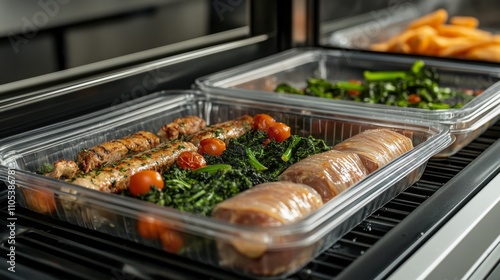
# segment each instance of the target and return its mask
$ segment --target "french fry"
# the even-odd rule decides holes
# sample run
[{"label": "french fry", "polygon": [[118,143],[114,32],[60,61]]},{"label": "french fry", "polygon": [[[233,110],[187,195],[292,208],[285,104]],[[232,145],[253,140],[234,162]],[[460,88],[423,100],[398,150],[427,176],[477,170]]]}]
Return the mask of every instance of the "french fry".
[{"label": "french fry", "polygon": [[[415,35],[415,30],[407,30],[393,37],[387,41],[383,43],[377,44],[373,44],[371,47],[372,50],[377,51],[386,51],[390,52],[400,48],[402,44],[406,44],[406,41],[411,37]],[[403,48],[406,49],[408,48]]]},{"label": "french fry", "polygon": [[450,18],[450,23],[451,25],[460,26],[471,28],[477,28],[479,25],[479,21],[476,17],[464,16],[454,16]]},{"label": "french fry", "polygon": [[409,23],[409,24],[406,29],[414,29],[422,26],[426,26],[437,27],[443,24],[447,21],[448,17],[448,13],[445,9],[439,9],[429,14],[428,14],[416,19]]},{"label": "french fry", "polygon": [[483,60],[498,62],[500,62],[500,44],[492,44],[485,46],[471,49],[471,50],[466,53],[466,57],[470,59]]},{"label": "french fry", "polygon": [[472,39],[491,39],[491,33],[486,31],[461,26],[451,25],[441,25],[436,28],[438,32],[438,35],[448,37],[464,37]]},{"label": "french fry", "polygon": [[388,40],[371,45],[371,50],[385,52],[395,52],[459,58],[500,62],[500,34],[494,34],[478,28],[480,22],[477,18],[469,16],[454,16],[449,19],[449,23],[447,23],[449,14],[443,9],[439,9],[433,12],[416,19],[410,22],[405,29]]},{"label": "french fry", "polygon": [[460,42],[456,42],[456,44],[450,45],[440,50],[438,54],[440,56],[462,56],[471,49],[481,47],[491,43],[493,41],[491,40],[475,40],[465,39],[467,40],[463,40]]},{"label": "french fry", "polygon": [[431,41],[431,37],[436,35],[437,31],[432,27],[428,26],[422,26],[416,29],[415,28],[415,33],[410,37],[408,38],[406,43],[407,43],[411,50],[410,53],[412,53],[425,54],[425,53],[429,46]]}]

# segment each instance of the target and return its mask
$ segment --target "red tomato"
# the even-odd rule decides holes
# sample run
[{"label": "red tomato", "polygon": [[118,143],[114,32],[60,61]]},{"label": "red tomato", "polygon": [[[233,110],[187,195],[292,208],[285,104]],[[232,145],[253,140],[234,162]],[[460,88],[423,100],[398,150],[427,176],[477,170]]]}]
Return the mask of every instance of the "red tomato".
[{"label": "red tomato", "polygon": [[153,170],[144,170],[136,173],[132,175],[130,179],[129,190],[132,195],[135,196],[142,194],[145,194],[151,190],[151,186],[155,186],[159,189],[163,189],[164,185],[164,182],[161,174]]},{"label": "red tomato", "polygon": [[181,153],[177,159],[177,162],[178,166],[184,169],[190,169],[194,170],[206,166],[206,161],[204,157],[200,154],[196,152],[185,151]]},{"label": "red tomato", "polygon": [[281,122],[276,122],[276,123],[269,127],[267,134],[269,139],[273,139],[279,142],[283,142],[284,141],[289,137],[291,136],[291,131],[290,127],[285,124]]},{"label": "red tomato", "polygon": [[44,214],[50,214],[56,212],[56,206],[55,199],[52,192],[45,190],[37,190],[23,189],[24,198],[29,208],[37,212]]},{"label": "red tomato", "polygon": [[411,104],[416,104],[420,102],[421,100],[421,98],[416,94],[410,94],[408,97],[408,102]]},{"label": "red tomato", "polygon": [[156,240],[160,238],[160,236],[165,230],[165,226],[163,223],[156,219],[150,216],[143,216],[138,219],[137,224],[137,231],[142,238]]},{"label": "red tomato", "polygon": [[254,121],[253,128],[257,130],[266,131],[268,130],[270,126],[276,122],[270,115],[264,114],[256,114],[254,117]]},{"label": "red tomato", "polygon": [[219,139],[215,138],[207,138],[200,141],[200,154],[206,153],[207,154],[215,156],[220,156],[226,150],[226,146],[225,142]]},{"label": "red tomato", "polygon": [[176,253],[180,251],[184,244],[184,241],[182,235],[178,232],[174,230],[170,230],[168,229],[161,233],[160,238],[164,250],[171,253]]}]

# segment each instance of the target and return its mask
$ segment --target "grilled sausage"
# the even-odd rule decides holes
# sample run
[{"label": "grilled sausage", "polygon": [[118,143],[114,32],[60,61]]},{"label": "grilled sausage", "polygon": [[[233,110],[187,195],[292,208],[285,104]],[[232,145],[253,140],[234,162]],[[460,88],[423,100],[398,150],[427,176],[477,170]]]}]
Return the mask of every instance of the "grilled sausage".
[{"label": "grilled sausage", "polygon": [[[258,185],[218,204],[214,209],[212,216],[217,219],[223,220],[235,224],[247,225],[267,228],[290,224],[302,219],[323,205],[321,197],[315,190],[306,185],[289,182],[271,182]],[[236,237],[228,242],[216,242],[222,265],[260,275],[274,275],[288,271],[302,265],[312,256],[313,246],[272,249],[267,248],[265,234],[261,236],[258,231],[243,238]],[[287,241],[285,236],[271,240],[274,244]]]},{"label": "grilled sausage", "polygon": [[52,171],[43,175],[58,179],[68,179],[73,177],[79,172],[79,168],[76,162],[68,160],[59,160],[54,163],[54,167]]},{"label": "grilled sausage", "polygon": [[366,130],[341,142],[333,147],[334,150],[357,153],[361,160],[370,173],[372,172],[388,163],[397,157],[412,149],[413,145],[411,139],[397,132],[387,129],[373,129],[369,130]]},{"label": "grilled sausage", "polygon": [[128,188],[130,176],[141,170],[155,170],[161,173],[173,165],[180,154],[185,151],[196,151],[197,149],[192,143],[181,141],[175,141],[167,143],[163,143],[152,149],[133,155],[127,157],[111,165],[107,165],[101,169],[95,170],[75,177],[69,182],[88,188],[110,193],[120,193]]},{"label": "grilled sausage", "polygon": [[203,119],[196,116],[186,116],[188,117],[178,118],[174,120],[170,123],[164,126],[159,130],[157,134],[160,138],[162,142],[166,142],[172,140],[178,139],[182,139],[187,136],[195,133],[205,128],[206,126],[206,121]]},{"label": "grilled sausage", "polygon": [[278,178],[281,181],[288,181],[306,184],[316,190],[321,196],[324,203],[330,200],[341,192],[359,181],[368,175],[368,171],[362,163],[358,155],[354,153],[343,152],[334,150],[325,152],[310,156],[288,167]]},{"label": "grilled sausage", "polygon": [[76,162],[79,166],[82,172],[86,173],[92,170],[99,168],[105,163],[109,164],[121,159],[128,155],[148,150],[158,145],[160,142],[159,138],[151,132],[144,131],[140,131],[132,135],[100,144],[89,149],[85,149],[78,153],[76,157]]},{"label": "grilled sausage", "polygon": [[211,125],[200,131],[194,134],[189,137],[189,141],[197,146],[198,146],[201,140],[208,138],[217,138],[222,140],[228,143],[229,139],[233,138],[237,138],[241,136],[252,129],[253,125],[253,116],[245,115],[237,119]]}]

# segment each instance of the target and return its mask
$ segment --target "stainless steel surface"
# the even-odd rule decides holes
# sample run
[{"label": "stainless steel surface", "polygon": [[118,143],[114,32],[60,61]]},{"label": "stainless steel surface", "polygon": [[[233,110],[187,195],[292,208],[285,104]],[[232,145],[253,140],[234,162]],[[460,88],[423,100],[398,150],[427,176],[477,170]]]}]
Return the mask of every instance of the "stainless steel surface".
[{"label": "stainless steel surface", "polygon": [[436,233],[415,253],[390,276],[387,280],[410,279],[467,279],[473,274],[490,254],[494,254],[496,248],[496,262],[493,258],[491,265],[493,267],[499,259],[498,250],[500,231],[499,221],[500,213],[500,175],[497,175],[466,205],[447,223]]},{"label": "stainless steel surface", "polygon": [[489,280],[500,279],[500,237],[498,237],[496,241],[492,245],[492,249],[488,248],[483,255],[485,256],[478,261],[479,265],[475,270],[471,272],[469,279],[473,280],[477,280],[484,279]]},{"label": "stainless steel surface", "polygon": [[[100,63],[106,60],[141,52],[234,29],[245,32],[244,37],[249,36],[247,0],[232,1],[230,5],[222,6],[217,1],[203,0],[190,0],[186,1],[174,0],[118,1],[114,0],[100,1],[41,0],[39,1],[0,1],[0,55],[3,59],[0,68],[0,84],[6,83],[95,63],[102,66],[112,66]],[[198,42],[191,42],[191,48],[200,47]],[[115,62],[127,62],[122,60],[115,60]],[[229,39],[236,40],[237,36]]]}]

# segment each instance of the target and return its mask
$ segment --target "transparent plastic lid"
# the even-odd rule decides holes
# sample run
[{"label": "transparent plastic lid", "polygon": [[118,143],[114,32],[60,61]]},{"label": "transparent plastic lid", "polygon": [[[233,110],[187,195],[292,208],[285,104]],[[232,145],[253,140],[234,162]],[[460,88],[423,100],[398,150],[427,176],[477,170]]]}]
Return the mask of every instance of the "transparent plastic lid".
[{"label": "transparent plastic lid", "polygon": [[265,96],[275,95],[279,100],[290,99],[298,100],[306,106],[327,107],[337,110],[359,111],[409,116],[444,123],[450,126],[452,130],[467,128],[500,105],[500,68],[496,67],[428,58],[423,58],[425,65],[435,68],[440,75],[440,85],[460,89],[473,89],[484,90],[483,92],[459,109],[444,109],[434,110],[392,106],[342,100],[273,92],[279,83],[285,82],[295,86],[304,86],[306,81],[310,77],[315,77],[335,81],[359,79],[365,70],[407,70],[419,57],[366,53],[354,51],[309,48],[305,49],[293,49],[259,60],[235,67],[197,79],[196,84],[199,88],[214,93],[239,95],[251,98],[256,95]]}]

